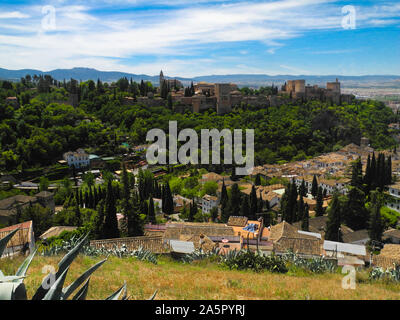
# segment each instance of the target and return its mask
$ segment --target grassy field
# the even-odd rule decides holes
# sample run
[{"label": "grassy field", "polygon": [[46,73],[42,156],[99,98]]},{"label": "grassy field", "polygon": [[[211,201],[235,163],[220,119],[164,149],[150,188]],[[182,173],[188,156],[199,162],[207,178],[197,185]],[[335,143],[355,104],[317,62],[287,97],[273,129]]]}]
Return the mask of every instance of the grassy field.
[{"label": "grassy field", "polygon": [[[376,282],[370,284],[365,272],[358,275],[356,290],[344,290],[341,285],[343,274],[308,274],[303,271],[290,272],[286,274],[275,274],[267,272],[257,273],[250,271],[233,271],[225,269],[212,262],[202,261],[189,265],[174,261],[167,257],[161,257],[157,266],[147,262],[137,261],[133,258],[121,258],[111,257],[104,265],[92,275],[87,299],[103,299],[119,288],[126,279],[129,299],[138,300],[148,299],[157,288],[158,292],[156,299],[161,300],[196,300],[209,299],[216,300],[225,299],[229,300],[244,299],[283,299],[287,300],[296,299],[327,299],[331,300],[354,299],[400,299],[400,284]],[[57,270],[57,264],[62,257],[42,257],[36,256],[32,262],[25,282],[28,292],[29,299],[46,275],[42,273],[42,268],[47,265],[54,266]],[[95,263],[102,259],[83,256],[79,256],[72,264],[66,281],[66,285]],[[13,274],[23,260],[22,256],[11,259],[0,259],[0,270],[7,275]]]}]

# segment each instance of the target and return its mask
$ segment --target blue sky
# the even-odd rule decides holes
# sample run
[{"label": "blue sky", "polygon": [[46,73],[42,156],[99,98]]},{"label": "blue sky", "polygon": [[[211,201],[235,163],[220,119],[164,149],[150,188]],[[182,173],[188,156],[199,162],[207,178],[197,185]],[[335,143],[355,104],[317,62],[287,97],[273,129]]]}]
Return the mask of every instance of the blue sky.
[{"label": "blue sky", "polygon": [[[400,75],[400,1],[366,0],[345,1],[325,0],[269,0],[265,1],[185,0],[168,1],[164,0],[89,0],[5,1],[0,1],[0,67],[11,69],[33,68],[47,71],[58,68],[88,67],[106,71],[122,71],[142,74],[157,75],[162,68],[166,75],[187,77],[214,74],[236,74],[241,73],[264,74],[352,75],[383,74]],[[355,28],[342,27],[347,25],[350,17],[354,17]],[[342,10],[350,5],[355,11]]]}]

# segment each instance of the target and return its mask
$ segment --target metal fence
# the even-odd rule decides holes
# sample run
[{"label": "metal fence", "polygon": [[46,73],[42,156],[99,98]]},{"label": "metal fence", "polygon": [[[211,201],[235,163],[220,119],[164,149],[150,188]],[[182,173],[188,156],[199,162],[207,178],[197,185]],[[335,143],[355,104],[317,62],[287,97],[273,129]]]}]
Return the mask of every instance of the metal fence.
[{"label": "metal fence", "polygon": [[112,249],[116,247],[120,248],[124,244],[130,251],[139,249],[141,247],[154,253],[166,253],[170,251],[169,243],[163,241],[163,237],[155,236],[142,236],[140,237],[132,237],[111,239],[97,240],[90,241],[90,246],[99,249],[103,247],[107,249]]}]

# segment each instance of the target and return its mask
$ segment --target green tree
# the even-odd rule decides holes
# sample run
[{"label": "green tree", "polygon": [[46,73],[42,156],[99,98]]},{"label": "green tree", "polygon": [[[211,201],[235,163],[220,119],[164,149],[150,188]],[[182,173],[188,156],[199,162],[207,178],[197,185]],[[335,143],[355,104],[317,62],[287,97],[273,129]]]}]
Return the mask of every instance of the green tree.
[{"label": "green tree", "polygon": [[309,207],[307,204],[305,205],[304,214],[302,218],[301,229],[304,231],[309,231]]},{"label": "green tree", "polygon": [[363,189],[363,176],[362,167],[361,158],[358,158],[357,160],[352,163],[352,171],[351,186],[355,187],[359,189]]},{"label": "green tree", "polygon": [[383,227],[383,223],[381,215],[381,208],[383,204],[383,195],[380,193],[376,191],[372,191],[371,194],[370,216],[369,233],[370,239],[375,241],[382,242]]},{"label": "green tree", "polygon": [[335,191],[332,201],[328,210],[328,219],[326,227],[325,239],[328,240],[342,242],[342,232],[340,226],[341,226],[341,222],[342,208],[339,199],[339,195]]},{"label": "green tree", "polygon": [[154,225],[156,222],[156,218],[155,214],[154,205],[153,197],[151,196],[150,195],[149,201],[148,214],[148,218],[149,222],[153,223]]},{"label": "green tree", "polygon": [[105,220],[103,229],[104,231],[104,236],[106,239],[117,238],[119,237],[118,220],[117,222],[115,198],[114,192],[111,181],[108,181],[107,192],[105,202]]},{"label": "green tree", "polygon": [[164,193],[165,200],[164,198],[165,204],[164,209],[164,213],[168,215],[173,214],[174,210],[173,196],[172,195],[170,187],[168,181],[165,185],[165,195]]},{"label": "green tree", "polygon": [[312,193],[313,198],[316,198],[318,193],[318,184],[316,176],[314,175],[312,183],[311,195]]},{"label": "green tree", "polygon": [[323,192],[322,187],[318,187],[318,190],[316,202],[316,216],[323,216],[325,212],[324,213],[323,204]]},{"label": "green tree", "polygon": [[250,208],[249,209],[249,216],[248,216],[250,220],[254,220],[256,219],[256,215],[258,211],[257,204],[258,201],[255,187],[253,184],[252,189],[250,195],[249,204]]},{"label": "green tree", "polygon": [[344,221],[346,225],[355,231],[367,228],[368,224],[369,217],[368,212],[365,206],[365,195],[363,191],[356,187],[349,187],[349,191],[347,196],[347,200],[344,212]]},{"label": "green tree", "polygon": [[242,200],[240,208],[240,216],[244,216],[252,219],[254,218],[251,218],[251,210],[249,200],[246,194],[242,198]]}]

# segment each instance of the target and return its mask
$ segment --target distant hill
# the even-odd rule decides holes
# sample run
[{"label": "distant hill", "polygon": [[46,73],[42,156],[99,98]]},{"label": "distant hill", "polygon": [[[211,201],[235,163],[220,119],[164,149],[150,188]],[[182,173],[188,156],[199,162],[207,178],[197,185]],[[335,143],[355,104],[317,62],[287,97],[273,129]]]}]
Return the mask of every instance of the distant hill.
[{"label": "distant hill", "polygon": [[[305,79],[308,84],[325,86],[327,82],[335,81],[337,77],[344,87],[350,88],[366,88],[370,87],[379,88],[400,88],[400,76],[390,75],[347,76],[335,75],[317,76],[319,75],[280,75],[272,76],[264,74],[233,74],[231,75],[211,75],[188,78],[177,77],[176,79],[182,81],[184,85],[189,85],[191,81],[196,82],[202,81],[207,82],[236,83],[241,87],[246,86],[255,87],[271,85],[282,85],[286,80],[301,79]],[[46,72],[32,69],[15,70],[11,70],[0,68],[0,79],[6,80],[17,81],[28,74],[35,75],[47,74],[60,81],[72,78],[79,80],[86,81],[90,79],[95,80],[99,79],[104,82],[113,82],[123,77],[132,78],[135,82],[146,81],[150,81],[157,86],[159,81],[158,75],[153,76],[112,71],[100,71],[95,69],[87,68],[59,69]]]}]

